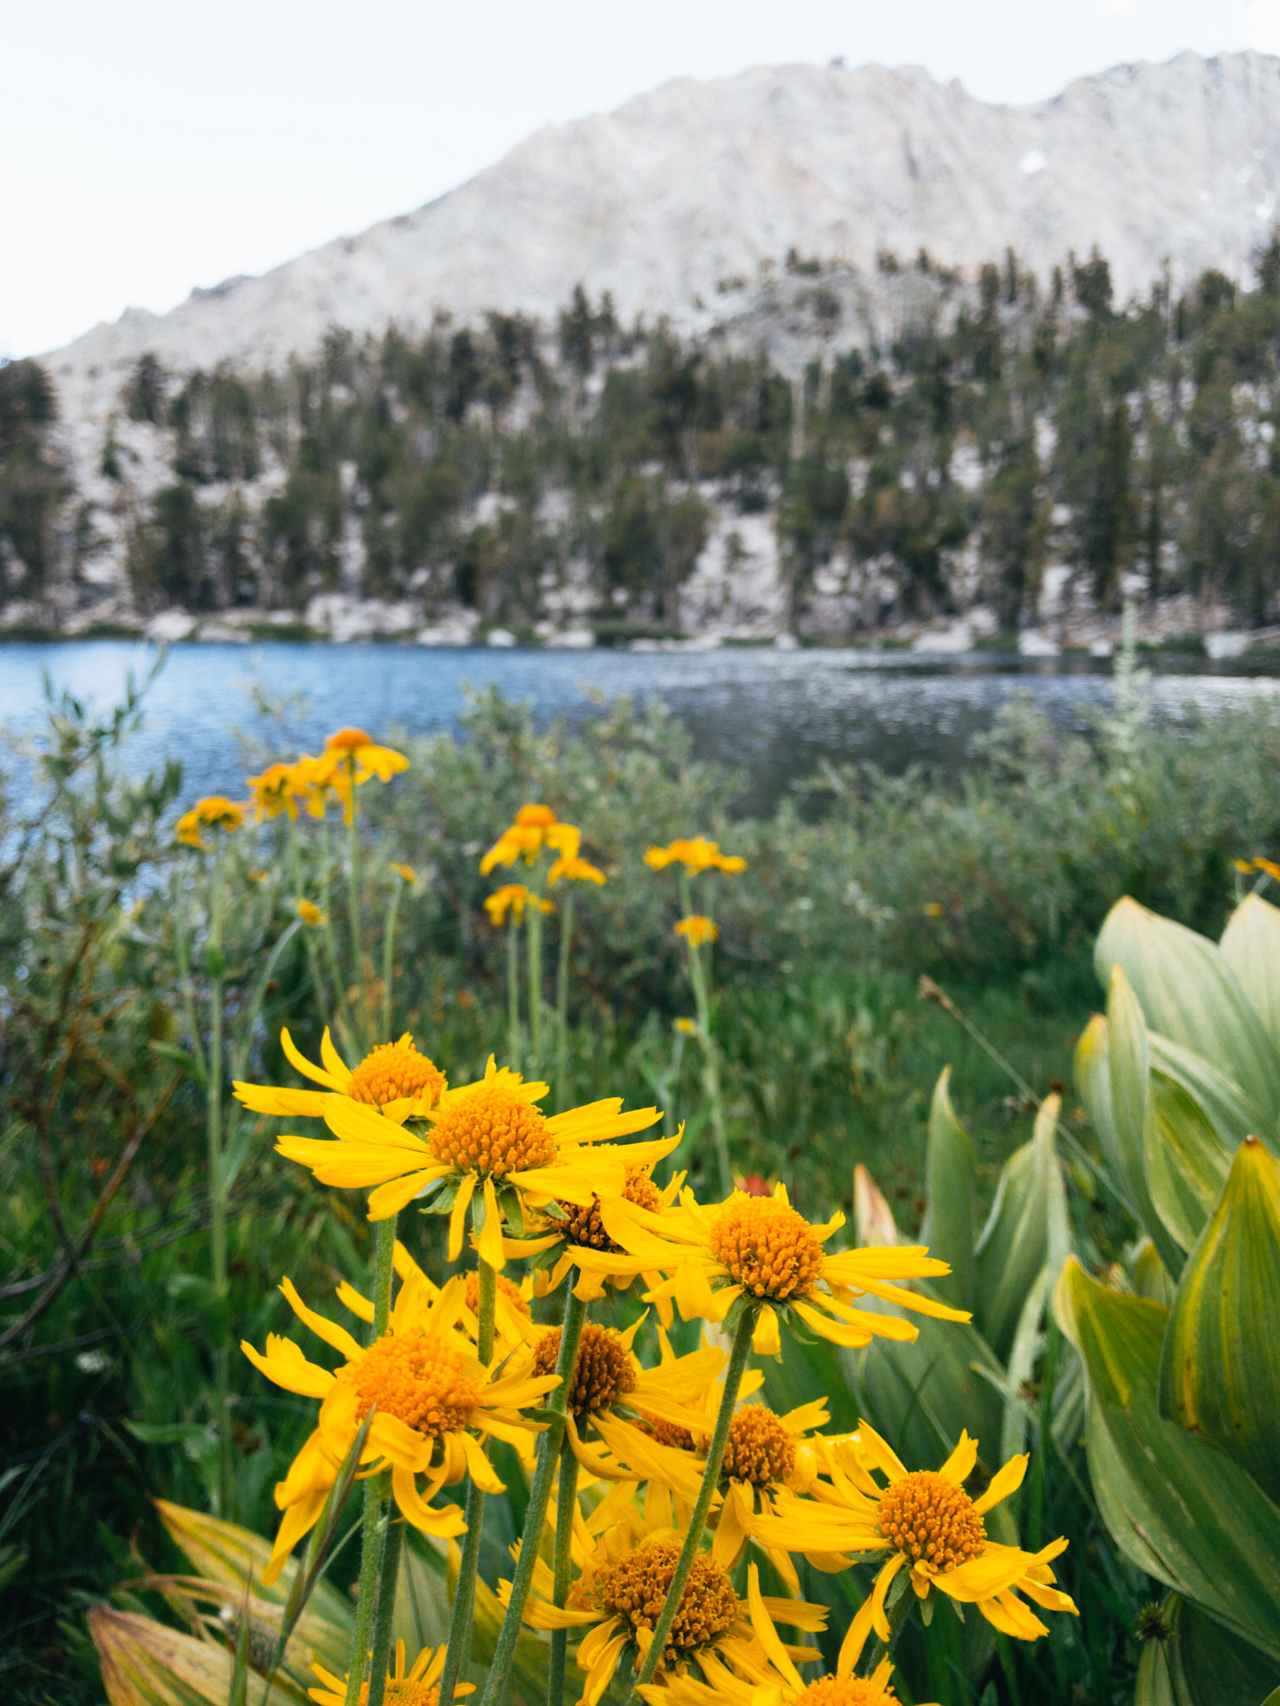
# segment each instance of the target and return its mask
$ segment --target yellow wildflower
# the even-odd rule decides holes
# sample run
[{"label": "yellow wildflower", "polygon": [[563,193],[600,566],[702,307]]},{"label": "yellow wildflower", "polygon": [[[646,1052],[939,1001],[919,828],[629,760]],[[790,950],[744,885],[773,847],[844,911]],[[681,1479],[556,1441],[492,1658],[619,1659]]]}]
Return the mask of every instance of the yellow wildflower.
[{"label": "yellow wildflower", "polygon": [[415,869],[409,864],[397,862],[392,862],[390,868],[396,874],[408,885],[414,884],[417,876]]},{"label": "yellow wildflower", "polygon": [[574,826],[558,821],[550,807],[540,804],[526,804],[519,809],[513,822],[480,860],[480,873],[487,875],[497,866],[511,866],[522,858],[531,865],[545,847],[564,856],[576,857],[580,843],[580,831]]},{"label": "yellow wildflower", "polygon": [[308,1167],[322,1183],[349,1188],[371,1188],[369,1218],[389,1218],[416,1197],[427,1196],[430,1208],[450,1215],[448,1260],[459,1259],[468,1207],[478,1191],[484,1210],[475,1242],[480,1256],[496,1269],[504,1267],[503,1208],[519,1223],[553,1201],[589,1205],[597,1195],[623,1191],[627,1168],[660,1160],[678,1144],[678,1136],[615,1148],[605,1140],[643,1131],[661,1117],[654,1107],[622,1112],[622,1098],[607,1098],[548,1117],[537,1105],[550,1091],[546,1082],[525,1082],[517,1072],[497,1066],[490,1055],[483,1080],[447,1091],[424,1115],[433,1128],[420,1137],[372,1109],[342,1098],[330,1098],[324,1116],[335,1141],[284,1135],[276,1144],[279,1153]]},{"label": "yellow wildflower", "polygon": [[269,880],[269,872],[263,868],[255,867],[250,867],[245,871],[246,879],[256,884],[261,884]]},{"label": "yellow wildflower", "polygon": [[328,923],[328,914],[316,904],[308,899],[302,898],[296,901],[295,910],[298,917],[309,926],[322,926]]},{"label": "yellow wildflower", "polygon": [[[407,1652],[404,1640],[396,1640],[392,1670],[387,1673],[384,1697],[385,1706],[433,1706],[438,1698],[438,1687],[446,1661],[447,1647],[422,1648],[412,1665],[406,1668]],[[308,1689],[309,1697],[320,1706],[343,1706],[346,1699],[347,1676],[339,1677],[314,1660],[312,1667],[322,1686]],[[475,1692],[475,1685],[460,1681],[454,1684],[454,1696],[459,1699]],[[362,1706],[368,1699],[369,1683],[363,1682],[359,1699]]]},{"label": "yellow wildflower", "polygon": [[1031,1641],[1049,1632],[1019,1594],[1048,1610],[1077,1613],[1072,1599],[1055,1587],[1051,1562],[1066,1549],[1067,1540],[1058,1538],[1035,1554],[988,1540],[983,1517],[1021,1485],[1029,1459],[1023,1454],[1010,1459],[975,1500],[962,1490],[977,1461],[977,1442],[963,1430],[954,1451],[938,1471],[908,1472],[886,1441],[863,1421],[856,1432],[828,1453],[829,1480],[820,1491],[820,1499],[780,1498],[778,1515],[755,1519],[752,1534],[797,1553],[811,1549],[890,1554],[845,1638],[849,1649],[859,1651],[870,1629],[887,1643],[886,1593],[899,1572],[906,1567],[915,1593],[923,1601],[935,1588],[961,1605],[972,1604],[999,1632]]},{"label": "yellow wildflower", "polygon": [[642,1685],[638,1690],[649,1706],[900,1706],[891,1684],[892,1660],[886,1655],[867,1677],[855,1677],[852,1672],[858,1658],[842,1649],[836,1672],[806,1684],[796,1666],[793,1654],[780,1640],[760,1590],[758,1567],[749,1570],[748,1603],[752,1628],[761,1648],[741,1675],[724,1665],[717,1668],[713,1688],[687,1674],[673,1676],[660,1685]]},{"label": "yellow wildflower", "polygon": [[[551,1270],[542,1281],[542,1292],[553,1292],[574,1267],[580,1268],[574,1292],[586,1302],[600,1299],[608,1283],[621,1290],[629,1289],[636,1277],[634,1265],[605,1229],[601,1217],[601,1198],[597,1195],[585,1206],[566,1201],[556,1202],[536,1218],[530,1238],[504,1240],[504,1253],[510,1258],[535,1257],[535,1265]],[[653,1183],[650,1165],[627,1166],[621,1193],[624,1200],[659,1214],[675,1200],[687,1176],[681,1171],[662,1188]],[[671,1303],[665,1299],[658,1304],[659,1317],[665,1327],[670,1325],[672,1314]],[[611,1273],[603,1258],[611,1253],[623,1255],[621,1272]],[[641,1274],[648,1285],[659,1285],[663,1274],[657,1270]],[[579,1258],[584,1251],[591,1253],[596,1266],[589,1270],[580,1267]],[[682,1124],[672,1139],[673,1149],[681,1141],[684,1129]]]},{"label": "yellow wildflower", "polygon": [[1254,862],[1256,868],[1269,876],[1275,881],[1280,882],[1280,863],[1265,857],[1259,857]]},{"label": "yellow wildflower", "polygon": [[924,904],[923,911],[926,916],[931,919],[937,919],[943,916],[945,909],[941,902],[933,901],[929,901]]},{"label": "yellow wildflower", "polygon": [[674,927],[674,933],[684,938],[692,950],[715,942],[718,938],[718,927],[711,918],[701,915],[689,915],[678,921]]},{"label": "yellow wildflower", "polygon": [[298,803],[306,794],[306,784],[296,764],[278,762],[270,765],[262,772],[246,779],[257,822],[272,819],[284,812],[295,822],[298,815]]},{"label": "yellow wildflower", "polygon": [[259,1085],[237,1080],[232,1086],[237,1099],[254,1112],[280,1116],[323,1116],[333,1096],[378,1109],[387,1119],[398,1122],[421,1115],[437,1101],[446,1088],[446,1078],[434,1062],[416,1048],[408,1031],[395,1041],[379,1044],[351,1069],[337,1051],[327,1026],[320,1041],[323,1066],[318,1066],[299,1052],[287,1028],[281,1028],[281,1047],[288,1061],[300,1074],[323,1087],[318,1091]]},{"label": "yellow wildflower", "polygon": [[[600,1537],[574,1533],[573,1552],[578,1571],[563,1608],[553,1604],[551,1569],[540,1559],[534,1566],[532,1589],[523,1609],[523,1622],[536,1629],[570,1629],[583,1635],[574,1657],[586,1679],[577,1706],[596,1706],[614,1679],[625,1656],[633,1662],[647,1651],[657,1619],[674,1575],[684,1536],[674,1528],[647,1529],[638,1511],[624,1511]],[[739,1596],[728,1573],[705,1553],[695,1556],[657,1673],[662,1685],[696,1667],[714,1688],[726,1662],[750,1673],[762,1669],[763,1649],[753,1627],[753,1607]],[[767,1618],[815,1633],[826,1627],[826,1608],[790,1599],[760,1598]],[[794,1648],[791,1655],[800,1662],[817,1662],[817,1650]],[[510,1582],[500,1582],[497,1596],[505,1604],[510,1600]]]},{"label": "yellow wildflower", "polygon": [[644,855],[645,863],[653,870],[660,871],[675,863],[681,864],[688,875],[695,876],[704,871],[714,869],[726,874],[739,874],[747,868],[747,862],[743,857],[725,855],[714,840],[700,836],[693,838],[678,838],[665,847],[651,846]]},{"label": "yellow wildflower", "polygon": [[698,1026],[694,1019],[687,1017],[677,1017],[673,1022],[675,1031],[682,1036],[695,1037],[698,1033]]},{"label": "yellow wildflower", "polygon": [[200,834],[202,828],[218,828],[229,834],[241,828],[245,819],[246,806],[221,795],[203,796],[196,804],[180,817],[175,828],[175,837],[180,842],[203,852],[208,846]]},{"label": "yellow wildflower", "polygon": [[458,1275],[433,1298],[412,1276],[400,1285],[385,1333],[363,1348],[347,1329],[307,1307],[287,1277],[279,1287],[299,1319],[344,1358],[336,1372],[311,1363],[293,1340],[270,1334],[264,1354],[244,1340],[240,1348],[258,1370],[283,1389],[320,1401],[317,1423],[274,1493],[283,1517],[263,1579],[273,1582],[293,1548],[317,1522],[326,1498],[366,1416],[375,1411],[358,1463],[369,1474],[390,1469],[392,1494],[403,1518],[426,1534],[448,1540],[466,1531],[459,1506],[429,1507],[440,1488],[468,1477],[485,1492],[505,1492],[483,1448],[491,1436],[517,1445],[541,1425],[522,1415],[558,1384],[558,1377],[534,1374],[532,1356],[503,1348],[487,1366],[458,1322],[464,1306],[465,1281]]},{"label": "yellow wildflower", "polygon": [[345,727],[330,735],[320,758],[309,761],[309,784],[312,789],[331,788],[340,800],[345,822],[350,823],[354,809],[354,789],[373,777],[384,783],[409,768],[409,758],[394,749],[376,743],[360,728]]},{"label": "yellow wildflower", "polygon": [[537,896],[524,884],[512,883],[504,885],[485,898],[484,905],[491,922],[496,928],[502,926],[510,913],[513,924],[522,922],[526,908],[534,908],[547,915],[555,910],[554,903]]},{"label": "yellow wildflower", "polygon": [[602,870],[590,862],[578,856],[567,857],[562,855],[551,866],[548,871],[548,880],[553,886],[562,880],[589,882],[601,887],[606,883],[606,876]]},{"label": "yellow wildflower", "polygon": [[[601,1219],[611,1238],[633,1257],[634,1271],[659,1270],[669,1276],[645,1295],[651,1301],[672,1296],[682,1316],[721,1322],[748,1303],[758,1306],[753,1343],[759,1353],[780,1355],[779,1312],[795,1314],[802,1327],[842,1346],[864,1346],[876,1335],[908,1342],[917,1338],[917,1328],[897,1314],[859,1309],[854,1300],[864,1293],[911,1311],[948,1320],[967,1321],[971,1316],[893,1282],[947,1274],[950,1265],[929,1255],[925,1246],[870,1247],[828,1254],[822,1246],[845,1222],[839,1211],[825,1224],[810,1223],[791,1206],[785,1186],[779,1183],[770,1197],[734,1191],[722,1203],[702,1205],[685,1189],[679,1203],[658,1215],[614,1197],[601,1203]],[[609,1256],[610,1271],[621,1271],[622,1256]],[[591,1252],[581,1253],[583,1268],[595,1266]]]},{"label": "yellow wildflower", "polygon": [[[655,1479],[675,1488],[691,1504],[700,1485],[700,1467],[691,1456],[662,1449],[657,1441],[671,1432],[682,1433],[700,1424],[703,1395],[725,1365],[725,1351],[706,1345],[677,1357],[664,1337],[659,1366],[645,1369],[633,1353],[634,1339],[645,1318],[641,1315],[622,1332],[589,1320],[583,1325],[569,1385],[566,1428],[573,1453],[583,1468],[599,1479],[631,1482]],[[533,1352],[535,1373],[555,1372],[561,1344],[561,1328],[528,1321],[523,1324],[522,1340]]]}]

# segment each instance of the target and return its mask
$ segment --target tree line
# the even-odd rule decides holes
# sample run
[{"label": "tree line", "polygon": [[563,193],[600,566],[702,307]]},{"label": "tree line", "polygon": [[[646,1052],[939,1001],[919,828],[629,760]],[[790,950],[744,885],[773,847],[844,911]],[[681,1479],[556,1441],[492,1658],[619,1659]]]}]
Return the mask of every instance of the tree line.
[{"label": "tree line", "polygon": [[[1041,281],[1011,251],[969,283],[922,252],[911,262],[883,253],[877,286],[905,304],[870,338],[850,318],[847,268],[791,253],[778,273],[809,359],[786,372],[769,349],[767,313],[756,348],[740,335],[683,335],[665,320],[622,322],[611,300],[578,287],[553,324],[497,311],[466,325],[440,314],[428,330],[358,337],[335,327],[315,354],[267,374],[229,367],[173,374],[149,353],[137,362],[104,429],[91,503],[62,452],[54,386],[36,361],[0,366],[0,604],[74,588],[93,552],[116,551],[139,612],[176,604],[198,613],[248,605],[302,610],[313,593],[340,588],[410,603],[426,617],[455,603],[516,629],[533,624],[556,586],[585,586],[596,625],[676,624],[681,592],[718,526],[729,579],[746,563],[739,520],[766,516],[774,532],[791,621],[803,627],[819,592],[840,588],[847,627],[955,613],[980,600],[1008,631],[1032,618],[1047,564],[1062,563],[1075,590],[1101,609],[1117,609],[1128,573],[1140,573],[1151,600],[1182,591],[1257,625],[1276,619],[1280,600],[1280,239],[1271,240],[1249,289],[1213,270],[1178,292],[1165,275],[1141,297],[1119,306],[1105,257],[1072,258]],[[141,475],[158,451],[165,475]]]}]

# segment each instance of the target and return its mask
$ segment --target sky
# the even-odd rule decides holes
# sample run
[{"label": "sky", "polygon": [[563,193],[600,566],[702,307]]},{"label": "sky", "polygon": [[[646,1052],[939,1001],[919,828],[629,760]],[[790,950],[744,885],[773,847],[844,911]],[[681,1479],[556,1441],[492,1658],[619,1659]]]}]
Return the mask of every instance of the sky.
[{"label": "sky", "polygon": [[917,64],[987,100],[1022,104],[1051,96],[1072,79],[1130,59],[1165,60],[1179,52],[1280,51],[1280,0],[890,0],[613,0],[470,0],[223,0],[215,7],[176,6],[172,0],[15,0],[0,9],[0,359],[54,348],[132,304],[164,312],[197,287],[270,268],[320,243],[421,205],[470,177],[541,126],[609,108],[675,76],[715,77],[767,62]]}]

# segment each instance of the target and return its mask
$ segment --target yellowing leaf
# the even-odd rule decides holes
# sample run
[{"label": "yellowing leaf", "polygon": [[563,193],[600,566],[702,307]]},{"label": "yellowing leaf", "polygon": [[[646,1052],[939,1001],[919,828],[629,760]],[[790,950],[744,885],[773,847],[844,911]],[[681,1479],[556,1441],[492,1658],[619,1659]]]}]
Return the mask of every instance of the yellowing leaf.
[{"label": "yellowing leaf", "polygon": [[1188,1261],[1177,1288],[1161,1361],[1159,1394],[1161,1412],[1214,1443],[1245,1468],[1273,1499],[1280,1501],[1280,1363],[1275,1346],[1276,1325],[1280,1320],[1280,1179],[1276,1163],[1256,1140],[1241,1145],[1218,1203]]},{"label": "yellowing leaf", "polygon": [[1144,1571],[1181,1593],[1273,1660],[1280,1660],[1280,1622],[1274,1612],[1280,1601],[1280,1510],[1246,1472],[1217,1449],[1159,1414],[1157,1403],[1158,1366],[1169,1312],[1152,1302],[1112,1290],[1090,1277],[1073,1256],[1062,1271],[1055,1297],[1057,1317],[1086,1365],[1090,1387],[1086,1439],[1090,1474],[1102,1518],[1118,1547]]}]

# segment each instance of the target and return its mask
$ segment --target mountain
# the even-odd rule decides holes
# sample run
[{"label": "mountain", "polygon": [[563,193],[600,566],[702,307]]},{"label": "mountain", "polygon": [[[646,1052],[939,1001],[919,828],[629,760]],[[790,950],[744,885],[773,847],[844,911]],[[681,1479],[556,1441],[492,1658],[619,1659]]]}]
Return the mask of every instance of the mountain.
[{"label": "mountain", "polygon": [[1051,100],[1022,108],[988,104],[916,67],[777,65],[707,82],[678,78],[611,112],[544,128],[463,186],[415,211],[314,250],[258,278],[231,278],[159,316],[135,308],[46,357],[68,418],[108,414],[126,373],[146,349],[176,371],[231,361],[261,368],[317,346],[327,328],[425,327],[439,309],[464,317],[494,308],[546,315],[564,302],[576,281],[612,294],[620,314],[671,315],[688,327],[722,315],[727,285],[750,282],[790,249],[870,270],[885,249],[910,258],[923,246],[948,263],[972,269],[1012,245],[1034,272],[1098,246],[1109,258],[1119,296],[1144,289],[1168,261],[1177,286],[1211,266],[1241,277],[1272,228],[1280,203],[1280,58],[1250,52],[1204,59],[1189,52],[1165,64],[1126,64],[1073,83]]}]

